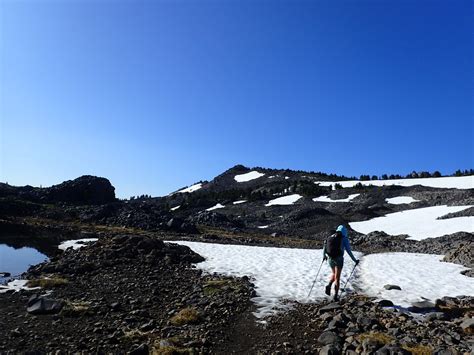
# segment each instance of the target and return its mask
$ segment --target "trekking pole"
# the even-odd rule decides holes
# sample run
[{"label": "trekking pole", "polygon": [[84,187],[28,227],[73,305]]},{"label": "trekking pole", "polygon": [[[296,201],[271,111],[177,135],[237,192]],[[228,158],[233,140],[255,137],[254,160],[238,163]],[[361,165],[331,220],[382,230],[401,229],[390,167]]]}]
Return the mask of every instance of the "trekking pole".
[{"label": "trekking pole", "polygon": [[317,279],[319,275],[321,268],[325,260],[324,261],[324,257],[322,261],[322,262],[319,268],[317,273],[310,290],[307,297],[308,299],[310,295]]},{"label": "trekking pole", "polygon": [[349,276],[344,285],[344,286],[341,291],[341,295],[345,290],[347,285],[354,272],[356,267],[359,264],[355,264]]}]

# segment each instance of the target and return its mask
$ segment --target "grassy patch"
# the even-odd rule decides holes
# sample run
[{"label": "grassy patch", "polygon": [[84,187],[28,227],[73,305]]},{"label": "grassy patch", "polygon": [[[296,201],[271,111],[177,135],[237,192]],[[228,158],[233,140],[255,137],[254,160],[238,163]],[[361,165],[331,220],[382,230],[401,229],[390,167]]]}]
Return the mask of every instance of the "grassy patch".
[{"label": "grassy patch", "polygon": [[183,309],[171,318],[170,321],[172,325],[179,326],[187,324],[193,324],[198,322],[200,317],[199,313],[196,309],[191,307],[188,307]]},{"label": "grassy patch", "polygon": [[53,278],[49,278],[37,279],[29,280],[26,285],[28,287],[40,287],[45,289],[59,287],[66,285],[68,282],[68,280],[63,278],[55,277]]},{"label": "grassy patch", "polygon": [[172,355],[191,354],[195,353],[190,349],[186,348],[180,348],[173,346],[167,346],[163,347],[153,348],[151,352],[152,355]]},{"label": "grassy patch", "polygon": [[410,352],[411,352],[412,355],[431,355],[433,352],[433,348],[429,346],[423,345],[415,345],[413,346],[403,345],[402,348]]},{"label": "grassy patch", "polygon": [[75,317],[93,315],[94,313],[90,306],[90,302],[78,302],[66,301],[65,305],[61,311],[61,315],[71,317]]},{"label": "grassy patch", "polygon": [[222,291],[223,287],[228,286],[230,286],[230,281],[228,280],[209,280],[211,281],[207,281],[204,285],[203,293],[207,296],[211,296],[221,291]]},{"label": "grassy patch", "polygon": [[148,338],[148,333],[141,331],[138,329],[134,329],[125,331],[124,332],[123,338],[124,338],[130,341],[135,341],[137,340],[142,341]]},{"label": "grassy patch", "polygon": [[375,340],[376,341],[383,344],[388,344],[394,341],[394,338],[384,333],[378,332],[370,332],[368,333],[364,333],[359,335],[358,338],[359,342],[363,343],[362,342],[367,339]]}]

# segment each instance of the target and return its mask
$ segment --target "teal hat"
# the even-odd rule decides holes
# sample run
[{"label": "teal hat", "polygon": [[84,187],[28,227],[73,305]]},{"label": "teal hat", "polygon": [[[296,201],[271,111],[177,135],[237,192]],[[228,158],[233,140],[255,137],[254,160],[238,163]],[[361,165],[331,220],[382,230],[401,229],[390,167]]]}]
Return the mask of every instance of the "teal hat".
[{"label": "teal hat", "polygon": [[339,225],[336,230],[337,232],[341,232],[344,237],[348,237],[348,233],[347,230],[344,225]]}]

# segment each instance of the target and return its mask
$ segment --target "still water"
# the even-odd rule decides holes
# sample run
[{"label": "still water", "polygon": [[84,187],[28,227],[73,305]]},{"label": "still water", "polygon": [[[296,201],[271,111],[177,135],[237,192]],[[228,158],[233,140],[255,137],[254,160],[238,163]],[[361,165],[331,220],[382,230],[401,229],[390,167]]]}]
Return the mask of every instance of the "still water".
[{"label": "still water", "polygon": [[[25,247],[17,249],[11,247],[4,244],[0,244],[0,273],[5,272],[10,273],[12,278],[24,272],[28,269],[30,265],[34,265],[42,262],[46,260],[47,256],[39,252],[33,248]],[[11,277],[5,278],[0,274],[0,284],[2,284]]]}]

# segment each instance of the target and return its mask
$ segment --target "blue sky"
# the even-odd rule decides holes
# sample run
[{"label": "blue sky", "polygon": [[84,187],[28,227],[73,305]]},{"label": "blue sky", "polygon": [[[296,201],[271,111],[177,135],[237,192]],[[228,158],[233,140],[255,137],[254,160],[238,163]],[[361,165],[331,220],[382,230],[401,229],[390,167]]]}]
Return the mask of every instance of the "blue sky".
[{"label": "blue sky", "polygon": [[159,1],[78,0],[72,1],[21,1],[5,0],[0,2],[1,21],[0,134],[0,180],[15,185],[51,185],[86,174],[103,176],[110,179],[120,197],[141,194],[162,195],[202,179],[210,179],[235,164],[320,171],[349,175],[393,173],[405,174],[415,170],[439,171],[446,173],[473,167],[473,14],[471,1],[406,1],[402,0],[290,1],[267,0]]}]

